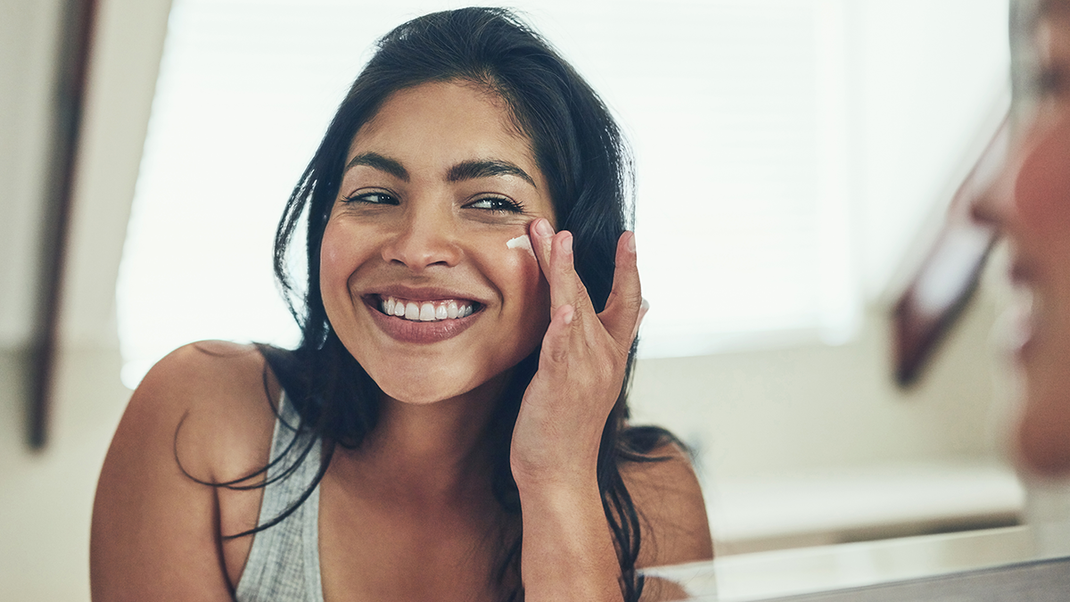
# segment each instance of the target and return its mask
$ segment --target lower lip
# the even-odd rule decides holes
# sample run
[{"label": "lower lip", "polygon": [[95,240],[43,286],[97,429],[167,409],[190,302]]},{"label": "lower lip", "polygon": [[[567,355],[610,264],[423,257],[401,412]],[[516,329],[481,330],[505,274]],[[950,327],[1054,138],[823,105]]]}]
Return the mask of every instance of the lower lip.
[{"label": "lower lip", "polygon": [[388,316],[366,302],[374,321],[382,331],[390,337],[401,342],[419,344],[429,344],[447,340],[459,335],[472,325],[481,312],[477,312],[463,318],[449,319],[438,321],[412,321],[393,316]]},{"label": "lower lip", "polygon": [[1014,344],[1013,351],[1013,355],[1019,362],[1023,362],[1031,356],[1034,345],[1034,341],[1031,333],[1023,335],[1021,339]]}]

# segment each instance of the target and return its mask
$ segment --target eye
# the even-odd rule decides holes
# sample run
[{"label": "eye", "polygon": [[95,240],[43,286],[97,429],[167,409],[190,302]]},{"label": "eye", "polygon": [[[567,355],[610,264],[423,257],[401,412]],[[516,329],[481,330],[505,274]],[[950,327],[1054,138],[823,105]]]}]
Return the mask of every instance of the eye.
[{"label": "eye", "polygon": [[386,193],[379,191],[374,192],[354,193],[342,199],[346,203],[356,203],[374,205],[399,205],[398,199]]},{"label": "eye", "polygon": [[1070,86],[1070,74],[1064,69],[1059,66],[1052,66],[1043,69],[1038,75],[1035,87],[1038,93],[1043,96],[1057,96],[1066,92]]},{"label": "eye", "polygon": [[471,208],[491,211],[496,212],[523,213],[523,206],[519,203],[510,199],[502,197],[483,197],[472,202],[465,206]]}]

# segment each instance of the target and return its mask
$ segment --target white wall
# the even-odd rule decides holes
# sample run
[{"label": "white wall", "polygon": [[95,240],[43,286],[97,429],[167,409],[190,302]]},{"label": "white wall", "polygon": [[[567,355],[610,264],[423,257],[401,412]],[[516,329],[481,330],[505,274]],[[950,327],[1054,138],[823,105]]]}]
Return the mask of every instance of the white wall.
[{"label": "white wall", "polygon": [[0,600],[88,600],[88,524],[96,479],[108,442],[130,393],[118,382],[120,364],[114,322],[114,286],[171,0],[102,0],[98,5],[97,27],[74,198],[75,202],[61,322],[64,350],[59,361],[49,446],[43,452],[31,453],[25,445],[24,386],[21,362],[32,305],[32,282],[50,122],[48,115],[61,5],[58,0],[0,0],[0,191],[0,342]]},{"label": "white wall", "polygon": [[918,384],[907,392],[896,387],[892,378],[890,327],[886,309],[871,307],[858,340],[839,346],[821,345],[690,358],[642,360],[636,370],[632,400],[637,421],[660,421],[689,443],[696,443],[709,478],[736,478],[761,474],[775,475],[823,467],[846,467],[903,462],[967,459],[1002,461],[1003,422],[1006,412],[1005,381],[991,327],[999,310],[995,292],[986,289],[979,295]]},{"label": "white wall", "polygon": [[43,217],[40,200],[44,190],[47,156],[52,124],[50,113],[54,66],[58,49],[58,39],[55,32],[59,22],[60,0],[2,0],[0,4],[0,141],[0,191],[0,207],[3,217],[0,221],[0,264],[0,347],[24,345],[28,340],[33,312],[35,271],[39,255],[37,238]]}]

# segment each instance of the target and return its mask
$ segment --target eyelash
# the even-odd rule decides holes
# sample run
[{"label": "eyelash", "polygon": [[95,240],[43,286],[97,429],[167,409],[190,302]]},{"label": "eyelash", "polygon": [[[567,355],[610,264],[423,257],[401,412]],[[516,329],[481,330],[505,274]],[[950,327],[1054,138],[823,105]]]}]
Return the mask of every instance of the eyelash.
[{"label": "eyelash", "polygon": [[[499,213],[515,213],[520,214],[524,213],[523,203],[503,197],[482,197],[469,203],[464,207]],[[368,192],[357,194],[353,194],[342,199],[346,203],[359,203],[373,205],[398,205],[399,201],[391,195],[383,192]],[[490,203],[491,207],[475,207],[482,203]],[[377,198],[380,200],[372,200]]]},{"label": "eyelash", "polygon": [[488,202],[492,203],[492,206],[483,210],[499,213],[516,213],[520,214],[524,213],[524,208],[522,203],[514,200],[502,197],[482,197],[471,202],[465,206],[473,209],[475,205],[481,203]]},{"label": "eyelash", "polygon": [[[398,200],[394,197],[384,192],[367,192],[363,193],[355,193],[342,199],[344,203],[361,203],[373,205],[395,205],[399,204]],[[385,200],[374,201],[369,200],[373,197],[380,197]]]}]

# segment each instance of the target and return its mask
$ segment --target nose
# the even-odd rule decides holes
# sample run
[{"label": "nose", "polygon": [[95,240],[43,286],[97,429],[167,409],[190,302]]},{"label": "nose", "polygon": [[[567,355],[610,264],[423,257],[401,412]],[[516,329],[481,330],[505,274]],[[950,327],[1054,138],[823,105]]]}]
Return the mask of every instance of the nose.
[{"label": "nose", "polygon": [[451,267],[457,265],[462,255],[452,220],[446,211],[434,206],[419,206],[414,202],[396,225],[396,229],[381,249],[383,259],[389,263],[403,265],[414,271],[421,271],[433,266]]},{"label": "nose", "polygon": [[970,196],[969,209],[970,217],[977,223],[1001,230],[1007,225],[1009,214],[1013,205],[1013,186],[1017,171],[1011,148],[1011,136],[1009,118],[1005,119],[975,165],[969,178],[977,182],[977,188]]}]

